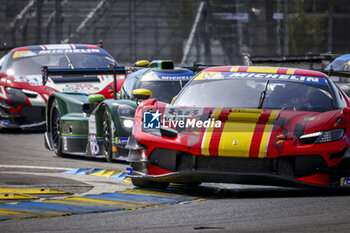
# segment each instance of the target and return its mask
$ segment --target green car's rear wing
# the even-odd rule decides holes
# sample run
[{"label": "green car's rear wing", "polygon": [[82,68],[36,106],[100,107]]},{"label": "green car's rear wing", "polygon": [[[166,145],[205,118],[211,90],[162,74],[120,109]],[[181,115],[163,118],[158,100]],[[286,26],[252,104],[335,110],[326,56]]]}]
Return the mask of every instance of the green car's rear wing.
[{"label": "green car's rear wing", "polygon": [[346,78],[350,78],[350,72],[348,71],[342,71],[326,70],[317,70],[319,71],[326,74],[326,75],[331,76],[337,76]]},{"label": "green car's rear wing", "polygon": [[112,64],[107,68],[86,68],[64,69],[50,69],[46,66],[42,66],[42,81],[43,85],[45,85],[47,81],[49,76],[73,76],[92,75],[113,75],[114,83],[114,98],[116,98],[117,82],[117,78],[115,77],[119,74],[127,75],[126,74],[126,72],[125,67],[118,67],[113,64]]},{"label": "green car's rear wing", "polygon": [[248,56],[247,59],[248,58],[251,64],[281,64],[286,63],[290,65],[291,64],[295,64],[289,67],[298,67],[298,65],[296,64],[302,63],[309,64],[309,68],[307,69],[314,70],[315,70],[323,73],[329,76],[336,76],[346,78],[350,78],[350,72],[348,71],[334,71],[331,67],[329,70],[321,69],[314,69],[313,67],[315,63],[321,63],[325,61],[330,62],[337,57],[341,56],[341,54],[333,54],[323,53],[325,54],[321,54],[315,55],[309,54],[302,56],[292,56],[270,57],[252,57]]},{"label": "green car's rear wing", "polygon": [[223,66],[221,65],[206,64],[202,64],[195,62],[197,61],[194,61],[193,66],[186,67],[182,67],[182,68],[188,69],[194,72],[195,73],[197,73],[207,68],[212,67],[219,66]]}]

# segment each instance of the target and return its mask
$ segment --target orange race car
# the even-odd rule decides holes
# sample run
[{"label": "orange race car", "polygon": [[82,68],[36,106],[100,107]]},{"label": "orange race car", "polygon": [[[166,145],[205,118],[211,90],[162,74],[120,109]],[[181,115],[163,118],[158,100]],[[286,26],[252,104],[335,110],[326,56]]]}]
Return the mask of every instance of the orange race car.
[{"label": "orange race car", "polygon": [[199,184],[203,182],[212,182],[288,186],[345,187],[350,185],[350,153],[348,149],[350,132],[350,103],[347,97],[325,74],[315,71],[290,68],[242,66],[225,66],[207,68],[194,77],[174,99],[172,104],[163,103],[153,99],[144,100],[136,110],[132,136],[127,144],[130,149],[128,159],[131,163],[131,167],[127,169],[134,185],[144,187],[153,187],[164,188],[171,182],[180,183]]}]

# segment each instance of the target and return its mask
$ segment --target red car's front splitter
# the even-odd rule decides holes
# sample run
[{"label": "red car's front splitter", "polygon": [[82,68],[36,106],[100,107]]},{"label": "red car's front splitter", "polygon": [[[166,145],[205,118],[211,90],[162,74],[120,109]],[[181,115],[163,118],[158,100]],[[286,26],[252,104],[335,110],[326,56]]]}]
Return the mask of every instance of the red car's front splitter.
[{"label": "red car's front splitter", "polygon": [[[306,179],[291,179],[276,175],[256,173],[243,173],[221,172],[201,171],[195,170],[197,171],[188,171],[176,172],[163,175],[150,176],[146,175],[136,175],[136,174],[129,176],[133,179],[139,179],[160,182],[187,183],[200,183],[204,182],[225,183],[243,184],[252,185],[258,185],[279,186],[290,187],[313,188],[323,188],[350,187],[350,186],[340,186],[340,183],[326,184],[321,181],[319,183],[321,184],[316,184],[315,180],[311,181],[315,183],[309,183],[311,176]],[[330,176],[327,174],[318,174],[313,177],[319,179],[319,176],[326,177]]]}]

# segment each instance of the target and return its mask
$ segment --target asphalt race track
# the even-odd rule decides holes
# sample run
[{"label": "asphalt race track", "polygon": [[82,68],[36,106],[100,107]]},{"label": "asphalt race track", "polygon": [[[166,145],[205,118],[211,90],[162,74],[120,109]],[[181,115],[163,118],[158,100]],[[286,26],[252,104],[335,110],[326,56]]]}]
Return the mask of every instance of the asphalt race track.
[{"label": "asphalt race track", "polygon": [[193,232],[349,232],[350,226],[350,191],[311,190],[271,187],[246,186],[229,184],[206,184],[193,188],[173,185],[165,191],[135,189],[125,177],[123,173],[128,164],[124,163],[108,163],[100,159],[92,159],[76,157],[68,157],[60,158],[44,148],[42,132],[5,131],[0,133],[0,232]]}]

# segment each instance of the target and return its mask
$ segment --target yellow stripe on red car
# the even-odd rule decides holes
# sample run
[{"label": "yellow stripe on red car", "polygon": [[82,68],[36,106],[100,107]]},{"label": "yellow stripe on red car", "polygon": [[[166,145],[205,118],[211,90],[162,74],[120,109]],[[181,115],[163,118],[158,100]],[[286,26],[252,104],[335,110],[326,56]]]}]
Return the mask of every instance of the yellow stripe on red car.
[{"label": "yellow stripe on red car", "polygon": [[221,108],[218,108],[213,115],[217,120],[219,116],[223,123],[221,128],[207,128],[203,136],[202,147],[202,155],[219,156],[239,157],[262,158],[266,157],[267,149],[269,144],[275,118],[278,116],[279,111],[275,110],[249,109],[232,109],[229,113]]},{"label": "yellow stripe on red car", "polygon": [[286,74],[293,74],[295,70],[295,69],[288,68],[284,68],[266,67],[262,66],[260,67],[238,66],[233,66],[230,71],[233,72],[243,72],[262,73],[267,73]]},{"label": "yellow stripe on red car", "polygon": [[231,113],[228,115],[227,120],[224,125],[223,131],[221,137],[221,139],[219,143],[218,156],[243,157],[249,157],[249,153],[255,127],[263,110],[259,109],[232,109]]},{"label": "yellow stripe on red car", "polygon": [[265,67],[261,66],[263,67],[249,67],[247,70],[247,72],[258,73],[277,73],[277,72],[279,68],[271,67]]},{"label": "yellow stripe on red car", "polygon": [[267,123],[265,125],[263,134],[260,145],[259,149],[259,153],[258,158],[265,158],[266,156],[267,151],[271,135],[273,127],[273,123],[276,118],[276,116],[278,116],[279,111],[275,110],[274,109],[271,113]]},{"label": "yellow stripe on red car", "polygon": [[[205,72],[201,72],[203,73],[200,73],[196,76],[195,76],[194,80],[205,80],[204,77]],[[209,72],[214,74],[216,72]]]},{"label": "yellow stripe on red car", "polygon": [[[214,128],[212,127],[207,127],[205,131],[203,137],[201,149],[202,149],[202,154],[205,155],[210,155],[209,151],[210,143],[213,134]],[[217,119],[218,119],[221,112],[223,108],[216,108],[213,113],[212,118]]]},{"label": "yellow stripe on red car", "polygon": [[237,72],[239,68],[239,66],[233,66],[230,71],[233,72]]}]

